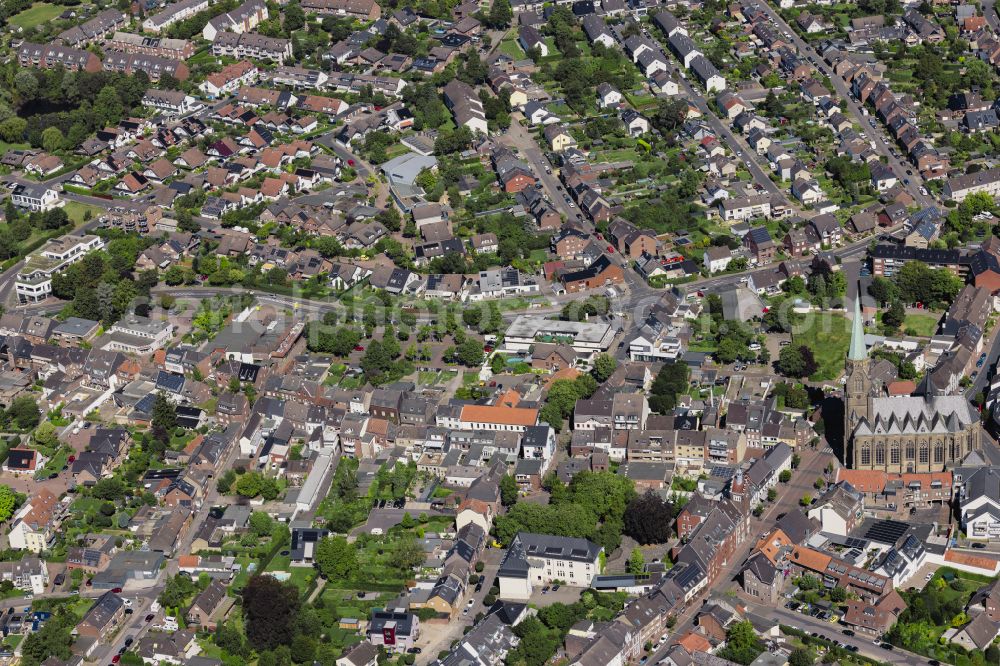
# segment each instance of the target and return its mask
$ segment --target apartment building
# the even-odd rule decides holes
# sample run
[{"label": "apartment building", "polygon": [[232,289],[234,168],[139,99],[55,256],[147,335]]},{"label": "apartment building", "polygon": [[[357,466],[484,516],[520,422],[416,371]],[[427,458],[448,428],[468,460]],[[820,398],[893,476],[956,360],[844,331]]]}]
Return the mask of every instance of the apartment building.
[{"label": "apartment building", "polygon": [[500,599],[527,601],[536,585],[546,585],[557,579],[568,586],[589,587],[595,575],[599,574],[599,561],[603,548],[586,539],[519,532],[509,546],[499,569]]},{"label": "apartment building", "polygon": [[44,300],[52,291],[51,284],[52,276],[68,266],[81,260],[87,253],[104,247],[104,242],[100,237],[93,235],[78,236],[68,235],[50,241],[38,250],[28,255],[25,259],[23,268],[17,274],[15,285],[16,292],[21,303],[38,302]]},{"label": "apartment building", "polygon": [[1000,167],[961,175],[946,180],[942,196],[960,202],[972,193],[984,192],[994,197],[1000,196]]}]

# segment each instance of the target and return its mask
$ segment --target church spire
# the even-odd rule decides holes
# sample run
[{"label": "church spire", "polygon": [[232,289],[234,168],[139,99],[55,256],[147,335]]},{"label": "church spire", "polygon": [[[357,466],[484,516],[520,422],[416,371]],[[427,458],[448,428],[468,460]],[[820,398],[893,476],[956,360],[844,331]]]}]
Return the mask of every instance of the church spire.
[{"label": "church spire", "polygon": [[854,361],[861,361],[867,359],[867,351],[864,339],[864,332],[860,302],[861,296],[860,286],[859,284],[857,297],[854,300],[854,318],[852,324],[852,333],[848,356],[848,359]]}]

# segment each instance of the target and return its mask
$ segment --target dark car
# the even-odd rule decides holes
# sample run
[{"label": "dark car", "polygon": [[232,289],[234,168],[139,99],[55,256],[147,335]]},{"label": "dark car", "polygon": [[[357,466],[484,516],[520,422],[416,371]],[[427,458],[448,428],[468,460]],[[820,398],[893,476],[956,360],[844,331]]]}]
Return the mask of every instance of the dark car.
[{"label": "dark car", "polygon": [[65,573],[60,573],[55,576],[54,581],[54,586],[61,586],[65,581]]},{"label": "dark car", "polygon": [[891,644],[884,642],[880,644],[880,647],[885,650],[890,651],[894,650],[894,646]]},{"label": "dark car", "polygon": [[131,646],[134,641],[133,637],[130,636],[125,639],[124,644],[126,647]]},{"label": "dark car", "polygon": [[975,543],[971,544],[971,547],[975,549],[985,549],[986,545],[982,543]]},{"label": "dark car", "polygon": [[845,635],[851,637],[855,636],[855,632],[854,631],[849,629],[846,629],[841,632]]},{"label": "dark car", "polygon": [[131,608],[126,608],[124,612],[125,614],[126,615],[130,615],[134,613],[134,610]]},{"label": "dark car", "polygon": [[154,614],[148,614],[145,618],[145,622],[147,622],[147,623],[152,621],[154,617]]}]

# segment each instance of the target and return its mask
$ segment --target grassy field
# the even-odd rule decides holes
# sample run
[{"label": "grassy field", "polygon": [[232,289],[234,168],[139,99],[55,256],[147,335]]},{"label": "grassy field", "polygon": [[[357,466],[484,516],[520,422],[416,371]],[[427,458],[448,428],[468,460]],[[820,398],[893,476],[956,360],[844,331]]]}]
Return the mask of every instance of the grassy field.
[{"label": "grassy field", "polygon": [[1,155],[9,150],[25,150],[31,148],[30,144],[26,143],[11,143],[3,141],[0,141],[0,155]]},{"label": "grassy field", "polygon": [[42,2],[34,4],[29,8],[10,18],[9,23],[24,29],[32,28],[40,24],[48,22],[59,16],[63,12],[63,7],[47,3]]},{"label": "grassy field", "polygon": [[933,336],[937,329],[939,317],[931,315],[909,314],[905,316],[903,331],[912,329],[915,335],[922,337],[929,337]]},{"label": "grassy field", "polygon": [[67,201],[64,207],[66,213],[70,220],[76,225],[83,223],[87,212],[91,212],[91,218],[98,217],[102,211],[99,207],[74,201]]},{"label": "grassy field", "polygon": [[812,351],[819,367],[818,371],[809,378],[814,381],[826,381],[836,379],[844,369],[846,356],[850,341],[850,322],[843,315],[830,313],[812,313],[805,315],[803,322],[795,327],[792,334],[795,342],[807,345]]}]

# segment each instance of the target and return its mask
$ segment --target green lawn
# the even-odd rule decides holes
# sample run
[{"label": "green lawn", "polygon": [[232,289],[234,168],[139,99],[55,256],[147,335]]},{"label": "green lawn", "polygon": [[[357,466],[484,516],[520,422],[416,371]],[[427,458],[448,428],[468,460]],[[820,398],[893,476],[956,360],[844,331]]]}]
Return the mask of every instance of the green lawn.
[{"label": "green lawn", "polygon": [[437,381],[439,373],[436,371],[419,371],[418,376],[418,383],[427,386],[434,385]]},{"label": "green lawn", "polygon": [[836,379],[844,369],[846,356],[850,341],[850,321],[842,315],[826,312],[824,313],[812,313],[805,315],[802,322],[793,329],[793,340],[809,347],[812,351],[819,367],[818,371],[809,378],[814,381],[826,381]]},{"label": "green lawn", "polygon": [[463,386],[468,387],[477,384],[479,380],[479,373],[475,371],[467,371],[463,373]]},{"label": "green lawn", "polygon": [[937,329],[939,318],[933,315],[907,314],[904,319],[903,330],[913,329],[914,335],[922,337],[930,337],[934,335]]},{"label": "green lawn", "polygon": [[18,27],[26,29],[35,27],[40,24],[48,22],[59,16],[63,12],[63,7],[47,3],[42,2],[34,4],[29,8],[10,18],[8,22]]},{"label": "green lawn", "polygon": [[516,39],[512,38],[510,39],[505,39],[501,44],[499,51],[504,54],[516,60],[524,59],[525,54],[518,43]]},{"label": "green lawn", "polygon": [[64,207],[64,210],[75,225],[83,224],[87,211],[91,212],[91,218],[99,216],[101,209],[96,206],[91,205],[74,201],[67,201]]},{"label": "green lawn", "polygon": [[31,148],[30,144],[26,143],[11,143],[3,141],[0,141],[0,155],[1,155],[9,150],[25,150]]}]

